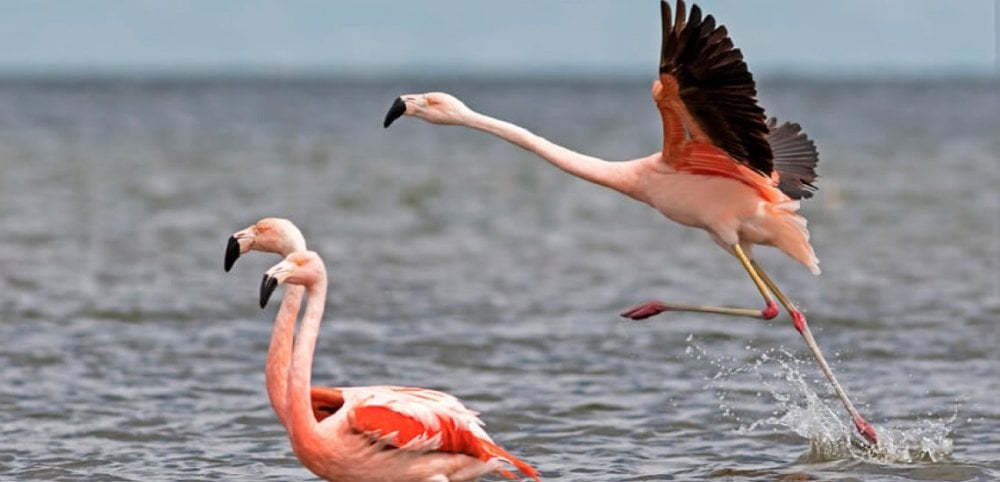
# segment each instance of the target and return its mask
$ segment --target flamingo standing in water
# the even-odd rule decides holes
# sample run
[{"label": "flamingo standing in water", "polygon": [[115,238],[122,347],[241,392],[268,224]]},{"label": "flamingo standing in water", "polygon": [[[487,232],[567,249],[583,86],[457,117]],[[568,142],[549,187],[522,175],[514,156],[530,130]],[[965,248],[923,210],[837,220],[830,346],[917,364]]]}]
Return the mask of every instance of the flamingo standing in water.
[{"label": "flamingo standing in water", "polygon": [[[325,304],[327,285],[326,269],[320,257],[312,251],[298,251],[291,254],[266,272],[261,284],[260,303],[262,309],[278,285],[284,283],[303,287],[308,296],[297,341],[293,349],[291,366],[287,369],[287,393],[283,417],[294,452],[308,469],[325,480],[371,482],[448,482],[471,481],[487,473],[497,472],[512,479],[518,478],[502,465],[508,463],[527,476],[540,482],[537,471],[493,442],[483,429],[477,413],[466,408],[456,398],[441,392],[417,388],[385,386],[326,388],[324,393],[330,414],[321,420],[317,419],[314,408],[316,394],[310,386],[312,361]],[[297,304],[301,298],[285,296],[279,313],[289,312],[288,302]]]},{"label": "flamingo standing in water", "polygon": [[806,318],[752,257],[753,245],[773,246],[807,267],[813,274],[819,274],[818,261],[809,243],[805,217],[797,214],[800,199],[811,197],[818,158],[814,143],[805,136],[798,125],[767,120],[757,102],[755,84],[740,51],[734,47],[725,28],[710,15],[703,18],[699,7],[693,4],[689,18],[683,0],[678,0],[676,17],[667,2],[661,2],[662,36],[659,78],[652,83],[652,96],[662,116],[664,138],[662,150],[646,157],[624,162],[611,162],[574,152],[513,124],[473,111],[454,96],[442,93],[404,95],[395,100],[384,121],[385,128],[402,115],[413,116],[435,124],[460,125],[490,133],[534,153],[568,173],[612,189],[651,206],[675,222],[707,231],[713,241],[739,260],[763,298],[763,310],[652,301],[626,311],[621,315],[638,320],[667,311],[691,311],[772,319],[779,313],[772,293],[790,314],[795,329],[800,333],[850,415],[860,435],[877,445],[877,433],[854,407],[827,364],[809,329]]},{"label": "flamingo standing in water", "polygon": [[[291,363],[293,339],[296,321],[304,291],[301,286],[291,285],[286,290],[272,332],[265,369],[265,383],[272,408],[282,425],[287,428],[287,386],[288,370]],[[231,235],[228,242],[224,260],[224,268],[228,273],[240,256],[250,251],[256,251],[279,254],[282,259],[293,252],[306,250],[306,243],[304,237],[298,227],[289,220],[281,218],[263,218],[254,224]],[[312,387],[312,405],[315,416],[319,421],[330,415],[335,409],[339,396],[334,389],[323,387]]]}]

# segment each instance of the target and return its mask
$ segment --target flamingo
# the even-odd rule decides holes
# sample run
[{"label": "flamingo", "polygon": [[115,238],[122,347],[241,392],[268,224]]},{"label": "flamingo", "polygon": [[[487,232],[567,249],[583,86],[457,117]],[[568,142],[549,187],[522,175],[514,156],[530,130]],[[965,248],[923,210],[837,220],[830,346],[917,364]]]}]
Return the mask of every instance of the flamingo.
[{"label": "flamingo", "polygon": [[352,387],[327,389],[335,404],[333,413],[320,422],[313,415],[310,386],[312,363],[326,298],[327,278],[325,266],[319,255],[311,251],[293,252],[265,273],[260,290],[260,304],[263,309],[278,284],[301,285],[308,295],[299,333],[293,351],[291,367],[288,371],[286,418],[289,436],[294,453],[309,470],[326,480],[372,482],[447,482],[470,481],[493,471],[514,480],[517,476],[502,464],[507,463],[535,481],[540,481],[537,471],[493,442],[484,430],[477,413],[465,407],[453,396],[437,391],[418,388],[387,386]]},{"label": "flamingo", "polygon": [[764,300],[763,310],[651,301],[621,313],[629,319],[642,319],[667,311],[689,311],[772,319],[779,313],[774,296],[784,307],[852,419],[858,432],[870,443],[877,444],[876,431],[855,409],[825,360],[802,313],[755,260],[751,251],[754,245],[772,246],[799,262],[817,276],[820,272],[803,215],[798,214],[800,199],[809,198],[815,190],[817,152],[814,144],[796,124],[767,119],[757,102],[755,82],[739,50],[735,48],[724,26],[717,26],[711,14],[703,18],[700,8],[694,4],[688,17],[683,0],[678,0],[675,16],[667,2],[661,2],[662,38],[659,76],[652,84],[652,97],[661,115],[663,126],[663,149],[648,156],[624,162],[611,162],[567,149],[516,125],[474,111],[452,95],[438,92],[402,95],[394,101],[384,121],[384,128],[403,115],[416,117],[435,124],[464,126],[492,134],[534,153],[569,174],[614,190],[659,210],[666,218],[687,226],[705,230],[716,244],[738,259]]},{"label": "flamingo", "polygon": [[[301,286],[291,285],[286,290],[272,332],[265,368],[265,382],[270,403],[281,424],[287,429],[287,377],[291,359],[295,324],[304,290]],[[228,240],[224,261],[224,268],[226,272],[230,271],[238,258],[250,251],[256,251],[279,254],[284,259],[289,253],[306,250],[306,242],[299,228],[288,219],[268,217],[262,219],[250,226],[234,233]],[[312,404],[315,417],[319,420],[326,418],[335,408],[340,397],[334,390],[324,387],[312,387]]]}]

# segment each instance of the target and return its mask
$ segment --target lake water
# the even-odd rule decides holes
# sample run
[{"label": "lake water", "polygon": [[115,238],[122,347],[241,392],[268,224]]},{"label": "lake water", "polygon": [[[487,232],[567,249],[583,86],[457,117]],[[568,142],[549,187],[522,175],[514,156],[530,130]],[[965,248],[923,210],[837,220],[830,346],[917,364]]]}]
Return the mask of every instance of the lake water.
[{"label": "lake water", "polygon": [[785,314],[770,322],[693,314],[664,314],[644,322],[627,322],[615,314],[647,299],[757,306],[760,298],[740,267],[701,232],[674,225],[646,206],[566,175],[526,152],[480,132],[403,119],[386,131],[380,123],[393,98],[402,93],[449,90],[478,110],[512,121],[577,150],[609,159],[631,159],[658,150],[661,129],[644,80],[624,82],[424,80],[413,82],[223,79],[199,81],[2,81],[0,89],[0,475],[5,480],[122,481],[314,480],[297,462],[269,406],[263,383],[263,363],[277,302],[262,312],[256,305],[259,277],[278,257],[246,255],[228,275],[221,266],[227,236],[266,215],[294,219],[329,265],[331,293],[314,369],[314,383],[329,385],[401,384],[447,390],[481,412],[494,439],[540,469],[546,481],[706,480],[981,481],[1000,479],[1000,87],[991,82],[763,82],[759,89],[768,113],[802,123],[821,151],[819,194],[803,205],[824,272],[819,278],[773,250],[757,249],[759,260],[802,308],[841,381],[886,443],[874,454],[850,444],[852,428]]}]

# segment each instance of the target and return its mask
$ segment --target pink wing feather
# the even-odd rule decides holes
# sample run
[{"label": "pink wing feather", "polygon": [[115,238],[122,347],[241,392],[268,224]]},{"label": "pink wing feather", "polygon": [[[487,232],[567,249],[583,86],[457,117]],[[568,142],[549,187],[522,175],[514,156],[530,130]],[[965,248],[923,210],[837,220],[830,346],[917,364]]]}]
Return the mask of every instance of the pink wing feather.
[{"label": "pink wing feather", "polygon": [[[540,480],[536,470],[494,443],[482,428],[483,423],[475,412],[466,408],[456,398],[444,393],[425,389],[397,387],[380,387],[377,391],[369,391],[350,412],[348,420],[354,430],[399,450],[436,451],[465,454],[487,462],[496,458],[510,463],[527,476]],[[502,474],[513,479],[518,478],[508,470],[500,470]]]}]

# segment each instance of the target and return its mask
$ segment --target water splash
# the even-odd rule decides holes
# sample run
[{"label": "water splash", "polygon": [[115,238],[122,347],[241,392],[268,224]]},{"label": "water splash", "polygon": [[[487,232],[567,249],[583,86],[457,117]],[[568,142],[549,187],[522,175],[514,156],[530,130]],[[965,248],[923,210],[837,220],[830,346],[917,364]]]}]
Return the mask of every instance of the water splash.
[{"label": "water splash", "polygon": [[[706,361],[718,371],[714,376],[707,378],[706,388],[714,390],[723,415],[739,423],[736,433],[747,434],[770,428],[774,432],[790,430],[809,441],[810,447],[804,458],[806,462],[823,462],[850,458],[895,463],[938,462],[949,459],[953,449],[953,440],[949,437],[958,415],[958,405],[948,418],[920,419],[908,422],[893,422],[875,426],[879,439],[878,447],[871,447],[859,439],[831,390],[824,380],[808,380],[805,374],[815,371],[810,362],[801,360],[781,347],[762,350],[749,345],[745,349],[753,354],[751,361],[742,363],[736,359],[711,355],[693,341],[693,336],[688,336],[686,354],[702,361]],[[752,395],[771,406],[771,416],[747,415],[742,402],[736,403],[729,401],[748,393],[746,375],[754,380]],[[819,382],[826,388],[818,390],[812,386]]]}]

